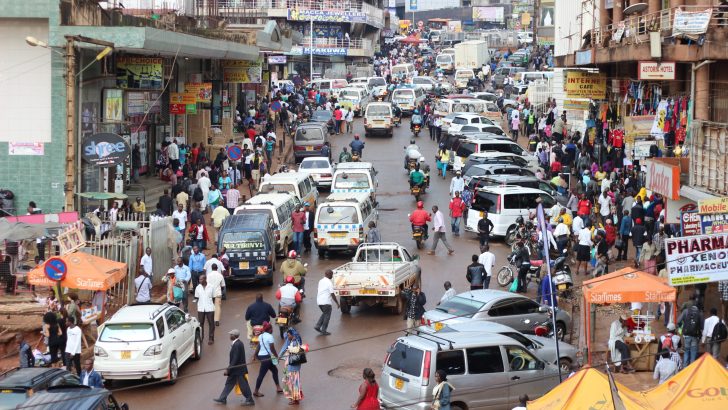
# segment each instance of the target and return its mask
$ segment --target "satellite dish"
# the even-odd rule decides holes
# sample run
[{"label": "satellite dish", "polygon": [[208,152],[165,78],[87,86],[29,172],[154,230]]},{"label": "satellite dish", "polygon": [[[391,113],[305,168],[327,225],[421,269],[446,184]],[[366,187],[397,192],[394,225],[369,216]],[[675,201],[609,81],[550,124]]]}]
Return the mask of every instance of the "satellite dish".
[{"label": "satellite dish", "polygon": [[629,15],[642,12],[646,9],[647,9],[648,5],[647,3],[638,3],[630,5],[623,10],[623,15]]}]

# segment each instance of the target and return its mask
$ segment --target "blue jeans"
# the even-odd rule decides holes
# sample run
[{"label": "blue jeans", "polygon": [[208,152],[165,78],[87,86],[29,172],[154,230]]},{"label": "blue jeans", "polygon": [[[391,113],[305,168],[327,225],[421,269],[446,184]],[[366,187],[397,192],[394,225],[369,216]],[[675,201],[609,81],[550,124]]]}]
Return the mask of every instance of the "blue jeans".
[{"label": "blue jeans", "polygon": [[699,337],[693,336],[684,335],[685,344],[684,348],[683,367],[687,367],[691,363],[696,360],[698,352],[699,341]]},{"label": "blue jeans", "polygon": [[635,246],[635,250],[636,254],[635,257],[635,261],[639,261],[640,254],[642,249],[642,246]]},{"label": "blue jeans", "polygon": [[451,224],[451,226],[453,234],[459,235],[460,227],[460,222],[462,218],[463,217],[452,217]]},{"label": "blue jeans", "polygon": [[303,240],[304,232],[294,232],[293,243],[294,248],[298,254],[302,253],[301,252],[301,248],[303,244]]}]

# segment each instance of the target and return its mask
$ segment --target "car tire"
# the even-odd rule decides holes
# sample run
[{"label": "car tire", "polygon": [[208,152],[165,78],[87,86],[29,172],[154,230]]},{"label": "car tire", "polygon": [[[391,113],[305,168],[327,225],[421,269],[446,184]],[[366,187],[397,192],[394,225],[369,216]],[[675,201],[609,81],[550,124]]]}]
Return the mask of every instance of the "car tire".
[{"label": "car tire", "polygon": [[194,347],[192,359],[197,361],[200,360],[202,352],[202,340],[201,335],[199,330],[195,331]]},{"label": "car tire", "polygon": [[558,339],[559,340],[564,341],[566,333],[567,333],[566,325],[562,322],[557,320],[556,325],[556,332],[555,332]]},{"label": "car tire", "polygon": [[348,297],[342,297],[340,301],[340,309],[342,314],[350,314],[351,308],[351,306],[350,301]]},{"label": "car tire", "polygon": [[392,310],[395,315],[402,315],[404,312],[404,302],[400,294],[395,295],[396,299],[395,305]]},{"label": "car tire", "polygon": [[562,373],[562,374],[566,374],[568,375],[571,371],[572,361],[568,358],[560,358],[558,362],[558,365]]},{"label": "car tire", "polygon": [[175,353],[172,353],[169,363],[168,368],[168,384],[172,385],[175,384],[178,376],[178,365],[177,358]]},{"label": "car tire", "polygon": [[466,410],[466,408],[461,406],[460,404],[454,404],[450,406],[451,410]]}]

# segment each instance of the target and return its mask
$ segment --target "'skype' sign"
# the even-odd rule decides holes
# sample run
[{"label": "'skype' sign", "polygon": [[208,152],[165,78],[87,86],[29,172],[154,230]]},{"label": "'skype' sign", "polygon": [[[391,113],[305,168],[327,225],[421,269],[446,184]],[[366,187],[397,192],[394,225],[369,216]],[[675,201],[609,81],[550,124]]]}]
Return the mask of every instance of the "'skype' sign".
[{"label": "'skype' sign", "polygon": [[718,281],[728,279],[728,234],[700,235],[666,239],[666,252],[667,268],[671,285],[675,286]]},{"label": "'skype' sign", "polygon": [[111,133],[98,133],[85,138],[82,143],[82,156],[84,160],[96,166],[105,167],[111,167],[123,162],[128,157],[131,152],[131,148],[121,136]]}]

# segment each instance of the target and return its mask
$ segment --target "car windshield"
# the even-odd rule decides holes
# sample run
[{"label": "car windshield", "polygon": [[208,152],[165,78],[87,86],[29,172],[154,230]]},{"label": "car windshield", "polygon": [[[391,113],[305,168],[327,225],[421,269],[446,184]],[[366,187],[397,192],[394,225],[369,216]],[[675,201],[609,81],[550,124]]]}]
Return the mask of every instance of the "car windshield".
[{"label": "car windshield", "polygon": [[324,139],[323,133],[320,129],[316,128],[299,128],[296,132],[295,138],[296,142],[301,142],[320,141]]},{"label": "car windshield", "polygon": [[153,323],[112,323],[104,326],[103,330],[99,336],[99,341],[104,342],[138,342],[151,341],[155,340],[155,335]]},{"label": "car windshield", "polygon": [[273,193],[271,192],[286,193],[290,193],[295,195],[295,187],[293,184],[271,183],[263,183],[260,188],[260,192]]},{"label": "car windshield", "polygon": [[413,99],[415,98],[414,90],[409,89],[406,89],[402,90],[395,90],[392,95],[393,100],[402,99],[408,100]]},{"label": "car windshield", "polygon": [[478,96],[479,99],[491,102],[493,102],[497,101],[498,97],[497,95],[491,94],[482,94]]},{"label": "car windshield", "polygon": [[470,78],[474,77],[474,75],[472,71],[457,71],[455,75],[455,78]]},{"label": "car windshield", "polygon": [[382,78],[374,78],[369,80],[369,86],[386,86],[386,81]]},{"label": "car windshield", "polygon": [[452,61],[452,56],[448,54],[441,54],[436,58],[436,62],[439,63],[451,63]]},{"label": "car windshield", "polygon": [[469,298],[458,296],[456,296],[441,304],[435,309],[454,316],[461,317],[471,317],[483,307],[485,303],[480,301]]},{"label": "car windshield", "polygon": [[341,188],[356,189],[370,189],[368,174],[364,173],[341,173],[336,176],[334,184],[334,188],[341,189]]},{"label": "car windshield", "polygon": [[308,161],[304,160],[300,165],[301,170],[302,169],[322,169],[329,168],[329,165],[330,166],[328,162],[324,160],[310,160]]},{"label": "car windshield", "polygon": [[353,90],[344,90],[339,94],[340,98],[359,99],[360,95],[359,91]]},{"label": "car windshield", "polygon": [[391,109],[389,106],[383,105],[368,105],[366,115],[369,116],[391,116]]},{"label": "car windshield", "polygon": [[419,377],[421,373],[424,353],[422,350],[412,347],[400,342],[397,342],[394,347],[387,360],[387,366],[394,369],[411,376]]},{"label": "car windshield", "polygon": [[318,110],[314,111],[311,117],[311,121],[314,122],[326,122],[330,119],[332,118],[332,112],[327,110]]},{"label": "car windshield", "polygon": [[358,216],[355,206],[326,206],[319,209],[317,224],[355,224],[359,223]]},{"label": "car windshield", "polygon": [[413,81],[414,84],[431,84],[432,82],[433,81],[427,78],[414,78]]},{"label": "car windshield", "polygon": [[229,232],[224,234],[222,240],[223,246],[229,250],[258,250],[264,248],[264,238],[261,232]]}]

